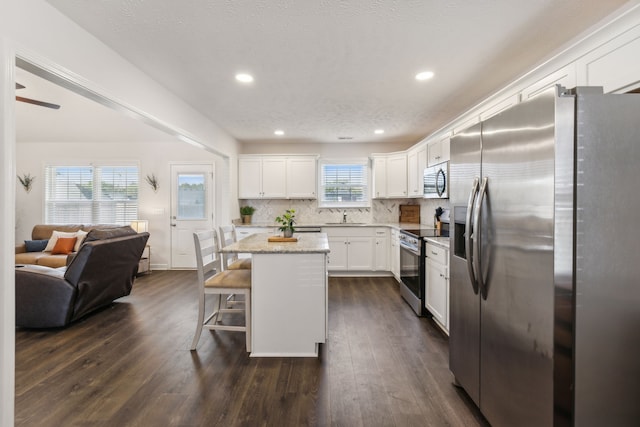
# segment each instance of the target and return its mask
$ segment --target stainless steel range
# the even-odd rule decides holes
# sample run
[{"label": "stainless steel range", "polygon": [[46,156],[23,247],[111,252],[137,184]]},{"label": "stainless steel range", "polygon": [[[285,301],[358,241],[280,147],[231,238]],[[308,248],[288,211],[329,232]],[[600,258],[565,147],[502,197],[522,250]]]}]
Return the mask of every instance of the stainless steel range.
[{"label": "stainless steel range", "polygon": [[434,228],[418,228],[420,224],[416,224],[416,228],[405,229],[401,229],[399,234],[400,250],[400,291],[402,296],[407,302],[418,316],[426,315],[425,302],[425,238],[432,237],[449,237],[449,209],[444,209],[440,217],[442,227],[439,232]]}]

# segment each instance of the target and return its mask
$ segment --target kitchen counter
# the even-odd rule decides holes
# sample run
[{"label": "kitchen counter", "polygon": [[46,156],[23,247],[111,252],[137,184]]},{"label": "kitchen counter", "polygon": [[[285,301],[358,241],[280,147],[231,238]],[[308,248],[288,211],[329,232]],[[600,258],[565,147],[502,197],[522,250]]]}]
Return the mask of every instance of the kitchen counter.
[{"label": "kitchen counter", "polygon": [[433,243],[444,247],[448,249],[450,245],[450,238],[448,237],[425,237],[424,240],[430,243]]},{"label": "kitchen counter", "polygon": [[[422,228],[434,228],[432,224],[401,223],[357,223],[349,222],[345,223],[337,222],[333,222],[329,223],[296,223],[295,228],[316,227],[387,227],[399,230],[401,229]],[[245,224],[236,224],[235,228],[276,228],[281,225],[271,222],[255,222],[257,223]]]},{"label": "kitchen counter", "polygon": [[318,357],[319,343],[325,343],[328,335],[328,290],[327,255],[330,251],[326,233],[309,233],[299,235],[293,234],[300,239],[296,242],[268,242],[268,234],[254,234],[221,249],[223,253],[252,253],[251,326],[252,348],[250,357]]},{"label": "kitchen counter", "polygon": [[268,235],[264,234],[253,234],[246,238],[232,244],[221,249],[222,253],[233,253],[272,254],[319,253],[329,253],[329,245],[326,233],[294,233],[294,237],[298,238],[298,242],[268,242]]}]

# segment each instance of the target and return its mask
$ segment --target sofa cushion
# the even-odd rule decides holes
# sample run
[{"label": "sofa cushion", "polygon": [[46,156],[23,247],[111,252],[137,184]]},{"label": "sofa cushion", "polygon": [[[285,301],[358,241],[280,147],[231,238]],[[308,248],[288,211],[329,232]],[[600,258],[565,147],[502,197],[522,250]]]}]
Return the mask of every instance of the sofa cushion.
[{"label": "sofa cushion", "polygon": [[138,233],[129,226],[122,226],[124,227],[108,228],[104,229],[96,228],[90,230],[85,238],[85,242],[108,239],[130,235],[134,235]]},{"label": "sofa cushion", "polygon": [[67,263],[67,257],[70,255],[60,254],[56,255],[52,255],[47,252],[43,252],[44,256],[38,258],[36,262],[37,265],[42,266],[54,268],[66,267]]},{"label": "sofa cushion", "polygon": [[48,239],[43,239],[45,240],[24,240],[25,244],[26,252],[39,252],[44,251],[48,243]]},{"label": "sofa cushion", "polygon": [[77,238],[73,251],[77,252],[84,241],[88,233],[87,231],[79,230],[75,233]]},{"label": "sofa cushion", "polygon": [[48,243],[44,250],[46,252],[51,252],[54,248],[55,247],[57,242],[60,237],[67,238],[72,238],[76,237],[76,232],[66,232],[55,230],[52,233]]},{"label": "sofa cushion", "polygon": [[67,254],[71,253],[74,249],[78,237],[72,237],[68,238],[64,237],[59,237],[54,247],[51,252],[52,255],[61,254]]},{"label": "sofa cushion", "polygon": [[75,232],[82,229],[86,229],[83,225],[79,224],[36,224],[32,230],[32,240],[50,239],[54,230],[65,232]]}]

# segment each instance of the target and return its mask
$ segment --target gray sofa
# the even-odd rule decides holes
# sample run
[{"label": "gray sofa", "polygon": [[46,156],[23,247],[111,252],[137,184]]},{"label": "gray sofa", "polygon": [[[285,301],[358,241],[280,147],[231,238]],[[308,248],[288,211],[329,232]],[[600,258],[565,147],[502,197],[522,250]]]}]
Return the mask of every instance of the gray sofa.
[{"label": "gray sofa", "polygon": [[16,266],[16,326],[28,328],[43,328],[64,327],[95,310],[110,304],[116,299],[130,294],[137,270],[139,261],[149,237],[148,233],[137,233],[129,227],[107,230],[97,229],[90,231],[78,252],[70,259],[68,267],[54,268],[38,265],[28,265]]}]

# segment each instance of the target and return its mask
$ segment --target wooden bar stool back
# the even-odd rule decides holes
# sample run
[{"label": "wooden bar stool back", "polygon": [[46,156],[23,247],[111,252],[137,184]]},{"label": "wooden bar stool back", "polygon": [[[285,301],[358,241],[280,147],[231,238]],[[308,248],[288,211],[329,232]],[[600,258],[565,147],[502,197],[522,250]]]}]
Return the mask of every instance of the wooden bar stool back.
[{"label": "wooden bar stool back", "polygon": [[[198,322],[196,332],[191,345],[191,350],[195,350],[199,341],[203,327],[212,330],[244,331],[246,335],[246,351],[251,352],[251,270],[222,270],[222,264],[218,246],[218,237],[215,230],[193,233],[194,238],[197,266],[199,297]],[[245,326],[227,325],[221,323],[221,315],[227,313],[245,313]],[[226,296],[234,294],[244,295],[244,308],[228,308],[226,304]],[[205,299],[208,294],[216,295],[214,311],[205,318]]]},{"label": "wooden bar stool back", "polygon": [[[234,253],[222,254],[223,260],[223,268],[226,270],[251,270],[251,258],[242,259],[238,258],[238,254]],[[236,230],[234,225],[219,226],[220,238],[220,246],[224,247],[236,242],[237,238]]]}]

